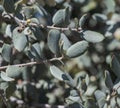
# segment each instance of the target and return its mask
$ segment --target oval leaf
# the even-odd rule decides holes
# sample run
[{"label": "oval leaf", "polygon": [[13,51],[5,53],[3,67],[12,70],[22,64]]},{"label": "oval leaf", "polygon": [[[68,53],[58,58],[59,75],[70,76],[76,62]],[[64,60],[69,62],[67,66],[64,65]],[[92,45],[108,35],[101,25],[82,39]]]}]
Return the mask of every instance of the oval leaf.
[{"label": "oval leaf", "polygon": [[50,30],[48,36],[48,46],[49,48],[54,54],[59,55],[59,43],[60,35],[60,31],[56,30]]},{"label": "oval leaf", "polygon": [[12,66],[8,66],[8,69],[7,67],[6,72],[7,76],[14,78],[16,78],[20,76],[23,70],[23,67],[18,67]]},{"label": "oval leaf", "polygon": [[113,84],[109,71],[106,70],[105,73],[105,83],[108,88],[112,89],[113,88]]},{"label": "oval leaf", "polygon": [[12,48],[9,44],[5,44],[5,42],[2,48],[1,54],[4,60],[8,62],[10,62],[12,53]]},{"label": "oval leaf", "polygon": [[84,39],[89,42],[94,43],[100,42],[104,40],[104,36],[101,34],[100,33],[88,30],[87,30],[82,33],[84,34],[82,34]]},{"label": "oval leaf", "polygon": [[50,71],[53,76],[58,79],[65,82],[65,83],[74,88],[75,87],[75,83],[71,76],[66,72],[65,73],[55,66],[53,65],[54,66],[50,66]]},{"label": "oval leaf", "polygon": [[81,42],[78,42],[74,44],[69,48],[68,49],[66,55],[71,58],[80,56],[82,54],[87,50],[88,46],[88,42],[84,41],[79,41]]},{"label": "oval leaf", "polygon": [[62,9],[57,11],[53,17],[52,22],[53,20],[54,25],[59,26],[64,26],[68,25],[70,20],[70,18],[69,14],[70,16],[69,12],[69,8],[65,8],[67,9]]},{"label": "oval leaf", "polygon": [[71,43],[65,34],[61,33],[61,38],[59,39],[63,41],[63,50],[67,51],[66,50],[71,46]]},{"label": "oval leaf", "polygon": [[13,31],[13,42],[14,46],[17,50],[21,52],[22,51],[23,51],[26,46],[28,41],[26,35],[25,36],[24,32],[19,32],[19,28],[17,26]]},{"label": "oval leaf", "polygon": [[115,55],[112,57],[111,66],[111,67],[115,75],[120,78],[120,64],[117,57]]},{"label": "oval leaf", "polygon": [[80,18],[79,22],[79,26],[82,28],[84,26],[85,22],[88,17],[88,16],[89,15],[85,14]]},{"label": "oval leaf", "polygon": [[14,79],[7,76],[8,75],[4,72],[1,72],[1,78],[5,81],[9,82],[10,81],[14,81]]},{"label": "oval leaf", "polygon": [[62,74],[63,76],[64,72],[60,70],[60,69],[53,65],[54,66],[50,66],[50,71],[53,76],[58,79],[62,81],[63,81]]},{"label": "oval leaf", "polygon": [[42,58],[42,54],[41,50],[40,45],[39,43],[34,43],[32,46],[30,51],[32,55],[33,55],[35,59],[40,60]]}]

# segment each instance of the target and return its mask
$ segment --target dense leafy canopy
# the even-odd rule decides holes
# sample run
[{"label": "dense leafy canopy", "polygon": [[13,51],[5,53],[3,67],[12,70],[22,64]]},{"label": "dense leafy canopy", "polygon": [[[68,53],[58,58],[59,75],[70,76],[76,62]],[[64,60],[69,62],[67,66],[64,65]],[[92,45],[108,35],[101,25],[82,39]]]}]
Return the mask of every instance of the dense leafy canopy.
[{"label": "dense leafy canopy", "polygon": [[0,108],[58,108],[56,107],[65,108],[120,108],[120,18],[120,0],[0,0]]}]

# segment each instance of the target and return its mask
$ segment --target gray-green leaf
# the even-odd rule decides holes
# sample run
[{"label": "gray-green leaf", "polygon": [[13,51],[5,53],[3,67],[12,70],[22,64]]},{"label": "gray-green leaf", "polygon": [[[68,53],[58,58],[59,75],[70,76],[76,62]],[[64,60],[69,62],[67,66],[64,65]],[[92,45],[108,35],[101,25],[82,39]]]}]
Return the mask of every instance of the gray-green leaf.
[{"label": "gray-green leaf", "polygon": [[54,54],[59,55],[59,43],[60,35],[60,31],[58,30],[50,30],[48,36],[48,40],[47,40],[48,42],[48,46],[49,48]]},{"label": "gray-green leaf", "polygon": [[111,13],[115,11],[115,1],[113,0],[104,0],[103,2],[106,8],[106,13],[108,13],[106,14]]},{"label": "gray-green leaf", "polygon": [[86,41],[81,41],[76,43],[71,46],[69,47],[71,48],[68,48],[66,55],[71,58],[80,56],[81,55],[87,50],[88,46],[88,42]]},{"label": "gray-green leaf", "polygon": [[80,18],[79,22],[79,26],[82,28],[83,27],[88,16],[89,15],[85,14]]},{"label": "gray-green leaf", "polygon": [[8,62],[10,62],[12,53],[12,48],[9,44],[5,44],[5,42],[2,48],[1,54],[4,60]]},{"label": "gray-green leaf", "polygon": [[92,43],[96,43],[100,42],[104,40],[104,36],[101,34],[100,33],[88,30],[84,31],[82,35],[83,35],[83,38],[87,41]]},{"label": "gray-green leaf", "polygon": [[1,78],[5,81],[9,82],[10,81],[14,81],[14,79],[9,77],[8,76],[5,72],[1,72]]},{"label": "gray-green leaf", "polygon": [[98,103],[99,108],[102,108],[104,105],[106,101],[105,98],[106,97],[105,93],[99,90],[96,90],[94,94],[96,99]]},{"label": "gray-green leaf", "polygon": [[14,78],[15,78],[19,77],[22,73],[23,67],[10,66],[8,66],[8,69],[7,67],[6,72],[7,76]]},{"label": "gray-green leaf", "polygon": [[31,53],[35,58],[35,59],[40,60],[42,57],[43,56],[41,51],[40,44],[38,43],[34,43],[32,46],[30,51]]},{"label": "gray-green leaf", "polygon": [[60,70],[60,69],[53,65],[54,66],[50,66],[50,71],[53,76],[58,79],[62,81],[63,81],[62,74],[63,76],[64,72]]},{"label": "gray-green leaf", "polygon": [[71,42],[70,42],[65,34],[61,33],[61,38],[60,38],[63,42],[63,50],[65,50],[65,51],[71,46]]},{"label": "gray-green leaf", "polygon": [[113,88],[113,84],[109,71],[106,70],[105,73],[105,83],[108,88],[112,89]]},{"label": "gray-green leaf", "polygon": [[53,76],[58,79],[65,82],[65,83],[74,88],[76,86],[74,81],[70,75],[66,72],[61,71],[60,69],[53,65],[54,66],[50,66],[50,71]]},{"label": "gray-green leaf", "polygon": [[92,15],[92,18],[97,21],[100,22],[106,22],[107,18],[107,16],[103,14],[96,13]]},{"label": "gray-green leaf", "polygon": [[115,55],[112,57],[111,66],[111,67],[115,75],[120,78],[120,64],[116,56]]},{"label": "gray-green leaf", "polygon": [[19,28],[17,26],[13,31],[13,42],[14,46],[17,50],[21,52],[22,51],[23,51],[27,44],[27,41],[28,43],[27,36],[23,33],[25,32],[19,32]]},{"label": "gray-green leaf", "polygon": [[53,23],[57,26],[65,26],[69,24],[70,19],[69,8],[65,8],[65,9],[58,10],[53,17],[52,22],[53,20]]}]

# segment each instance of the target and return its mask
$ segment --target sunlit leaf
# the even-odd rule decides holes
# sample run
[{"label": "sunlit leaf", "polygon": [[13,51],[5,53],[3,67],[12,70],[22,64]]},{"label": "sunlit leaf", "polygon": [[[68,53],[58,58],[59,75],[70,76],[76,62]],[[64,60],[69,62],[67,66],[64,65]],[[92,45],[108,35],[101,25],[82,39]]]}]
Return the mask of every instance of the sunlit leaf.
[{"label": "sunlit leaf", "polygon": [[99,33],[94,31],[87,30],[83,32],[83,35],[82,35],[85,40],[89,42],[94,43],[100,42],[104,40],[104,36],[103,35]]},{"label": "sunlit leaf", "polygon": [[70,46],[67,51],[66,55],[71,58],[80,56],[81,55],[87,50],[88,46],[88,42],[86,41],[82,41],[78,42]]},{"label": "sunlit leaf", "polygon": [[19,30],[21,28],[17,27],[13,30],[13,42],[14,46],[17,50],[21,52],[22,51],[23,51],[26,46],[28,41],[27,38],[28,37],[24,34],[25,33]]},{"label": "sunlit leaf", "polygon": [[53,23],[57,26],[65,26],[69,24],[69,19],[70,21],[69,17],[70,18],[69,14],[70,16],[69,12],[69,8],[65,8],[65,9],[58,10],[53,17],[53,20],[52,18]]},{"label": "sunlit leaf", "polygon": [[60,35],[60,31],[56,30],[50,30],[49,32],[47,42],[48,40],[48,46],[53,53],[57,55],[59,55],[59,43]]},{"label": "sunlit leaf", "polygon": [[15,66],[17,67],[13,66],[8,66],[8,69],[7,67],[6,72],[7,76],[14,78],[15,78],[19,77],[22,73],[23,69],[23,67],[19,67]]},{"label": "sunlit leaf", "polygon": [[65,34],[61,33],[61,37],[60,40],[63,41],[63,50],[67,51],[66,50],[71,46],[71,43]]},{"label": "sunlit leaf", "polygon": [[64,72],[60,70],[60,69],[53,65],[54,66],[50,66],[50,71],[53,76],[58,79],[62,81],[63,81],[62,74],[63,76]]},{"label": "sunlit leaf", "polygon": [[88,16],[89,15],[85,14],[80,18],[79,22],[79,26],[82,28],[84,26],[85,22],[88,17]]},{"label": "sunlit leaf", "polygon": [[54,66],[50,66],[50,71],[53,76],[58,79],[65,82],[65,83],[74,88],[76,86],[74,82],[74,81],[70,75],[66,72],[61,71],[60,69],[53,65]]}]

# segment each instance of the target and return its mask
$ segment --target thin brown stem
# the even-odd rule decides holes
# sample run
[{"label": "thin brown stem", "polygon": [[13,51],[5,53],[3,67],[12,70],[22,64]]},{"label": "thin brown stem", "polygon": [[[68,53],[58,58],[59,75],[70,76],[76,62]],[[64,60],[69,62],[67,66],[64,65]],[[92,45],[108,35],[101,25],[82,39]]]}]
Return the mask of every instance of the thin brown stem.
[{"label": "thin brown stem", "polygon": [[[50,29],[54,29],[64,31],[70,30],[73,31],[79,31],[83,29],[80,28],[76,28],[78,29],[74,28],[70,28],[66,27],[68,28],[63,28],[52,26],[46,26],[46,28]],[[39,26],[43,27],[45,26],[41,25]]]},{"label": "thin brown stem", "polygon": [[47,60],[35,61],[26,63],[18,64],[11,65],[3,66],[0,67],[0,70],[3,70],[9,67],[9,66],[22,67],[26,66],[30,66],[38,64],[47,63],[45,62],[50,62],[58,60],[62,60],[63,58],[64,57],[60,57],[58,58],[54,58]]},{"label": "thin brown stem", "polygon": [[14,16],[12,16],[10,15],[18,25],[22,25],[26,26],[27,25],[39,27],[49,29],[54,29],[62,31],[68,31],[66,30],[74,31],[78,32],[82,30],[82,28],[81,27],[77,28],[61,27],[49,26],[42,25],[44,24],[39,24],[31,22],[31,20],[29,19],[25,21],[26,20],[22,20]]}]

